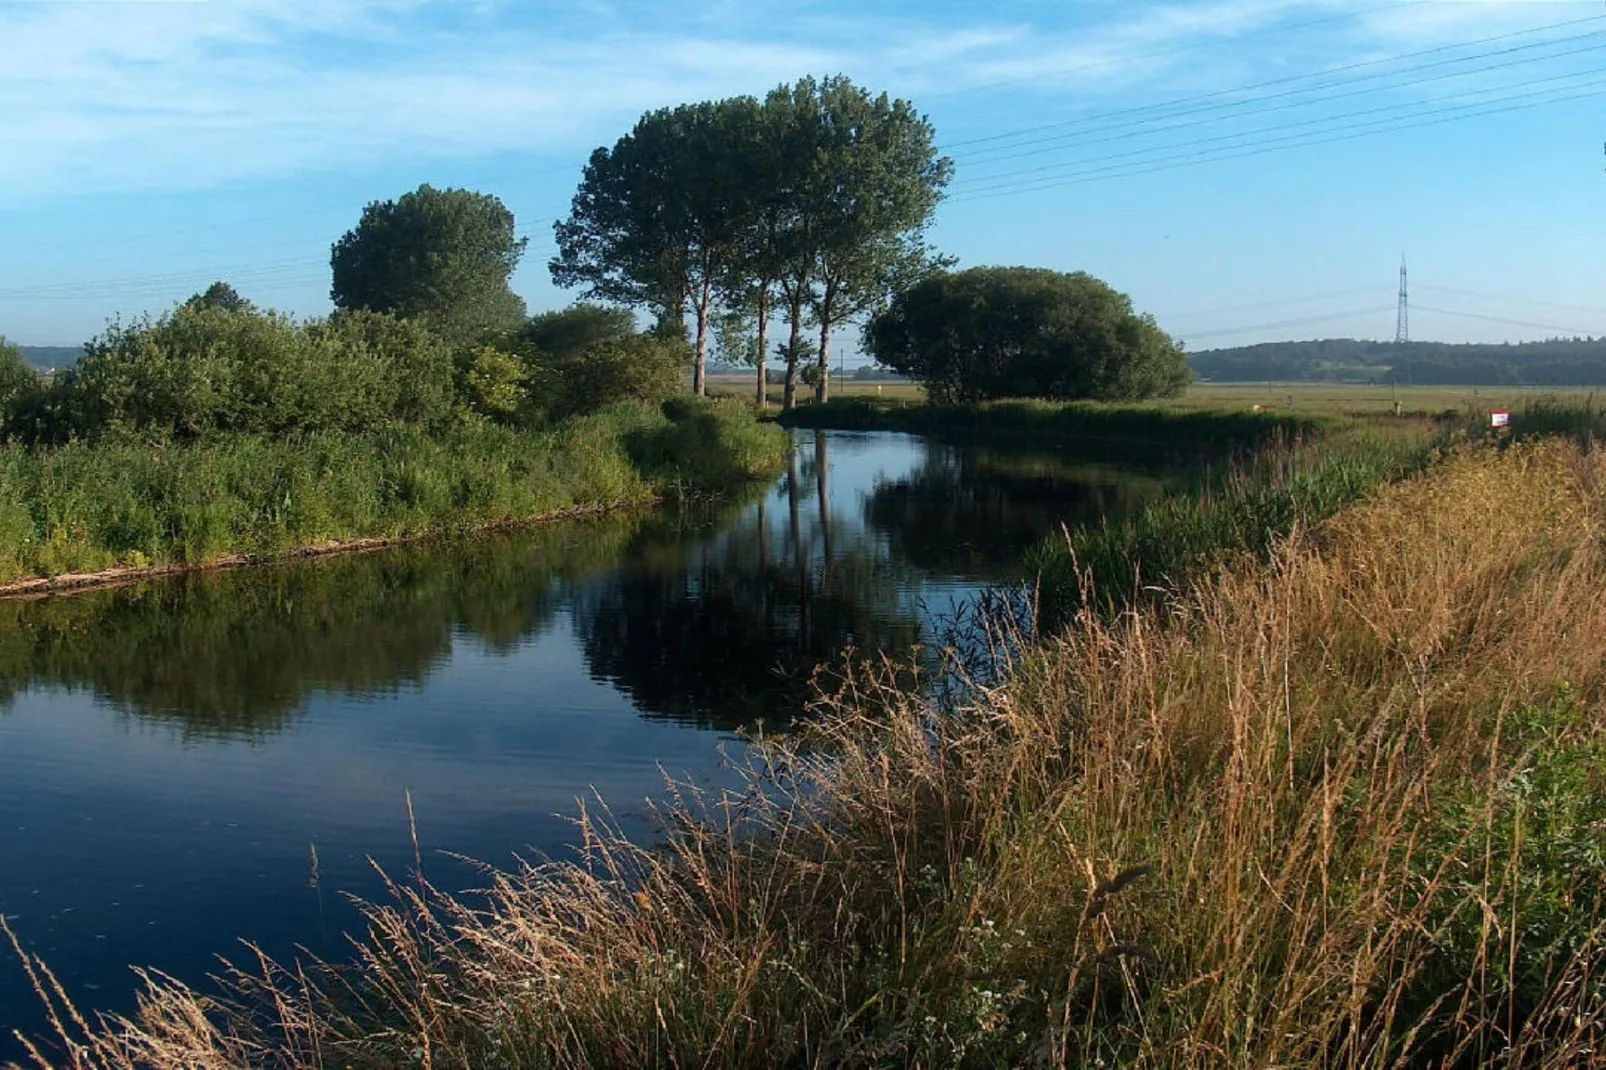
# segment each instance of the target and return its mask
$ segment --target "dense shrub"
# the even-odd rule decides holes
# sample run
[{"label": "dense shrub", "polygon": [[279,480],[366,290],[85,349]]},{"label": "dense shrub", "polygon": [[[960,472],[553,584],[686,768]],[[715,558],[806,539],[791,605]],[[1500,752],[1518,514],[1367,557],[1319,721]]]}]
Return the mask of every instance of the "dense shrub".
[{"label": "dense shrub", "polygon": [[627,401],[658,403],[684,389],[684,371],[692,356],[685,341],[637,331],[630,311],[580,302],[570,308],[534,317],[520,335],[517,344],[530,368],[529,402],[534,413],[553,420]]},{"label": "dense shrub", "polygon": [[1018,268],[983,268],[934,275],[894,298],[890,307],[872,321],[866,337],[877,363],[921,381],[934,402],[974,401],[1005,397],[1130,400],[1179,394],[1192,379],[1182,347],[1161,330],[1151,316],[1135,314],[1130,298],[1089,274]]},{"label": "dense shrub", "polygon": [[95,437],[109,431],[130,432],[146,438],[194,438],[225,431],[282,435],[305,432],[370,430],[397,422],[436,426],[450,420],[454,405],[452,355],[423,326],[376,313],[343,313],[324,323],[302,326],[277,313],[233,312],[202,305],[184,305],[158,319],[114,324],[87,346],[84,358],[58,382],[53,437]]}]

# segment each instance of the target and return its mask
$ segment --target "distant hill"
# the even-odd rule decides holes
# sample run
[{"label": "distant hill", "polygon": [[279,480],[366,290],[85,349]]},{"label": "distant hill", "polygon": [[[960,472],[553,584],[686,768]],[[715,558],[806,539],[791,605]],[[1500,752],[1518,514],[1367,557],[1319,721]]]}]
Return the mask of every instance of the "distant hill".
[{"label": "distant hill", "polygon": [[23,346],[19,346],[23,358],[36,368],[42,370],[53,368],[60,369],[73,366],[83,354],[82,347]]},{"label": "distant hill", "polygon": [[1416,342],[1398,346],[1391,342],[1343,339],[1266,343],[1244,347],[1202,351],[1189,357],[1194,371],[1201,378],[1216,381],[1300,381],[1410,383],[1425,385],[1471,385],[1606,386],[1606,338],[1572,338],[1513,344],[1459,344]]}]

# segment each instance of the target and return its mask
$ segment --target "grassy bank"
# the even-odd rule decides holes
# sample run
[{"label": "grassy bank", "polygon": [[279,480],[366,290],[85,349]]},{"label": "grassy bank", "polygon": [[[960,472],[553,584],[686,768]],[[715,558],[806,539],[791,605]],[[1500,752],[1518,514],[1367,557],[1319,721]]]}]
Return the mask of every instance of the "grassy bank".
[{"label": "grassy bank", "polygon": [[784,435],[753,420],[740,406],[681,402],[657,407],[621,405],[541,431],[522,431],[482,422],[440,433],[405,426],[367,434],[312,433],[284,438],[231,434],[192,444],[145,445],[111,441],[48,448],[0,447],[0,582],[132,566],[204,565],[232,555],[270,556],[330,542],[404,538],[526,521],[552,515],[643,503],[667,494],[707,493],[778,467],[787,448]]},{"label": "grassy bank", "polygon": [[1318,436],[1279,441],[1203,476],[1198,493],[1162,497],[1120,520],[1067,531],[1063,537],[1051,538],[1027,556],[1031,572],[1038,577],[1038,602],[1044,628],[1051,630],[1071,617],[1090,594],[1106,607],[1127,606],[1143,588],[1161,594],[1195,572],[1213,567],[1234,554],[1246,552],[1263,557],[1295,528],[1310,525],[1429,463],[1434,446],[1449,439],[1424,420],[1338,426]]},{"label": "grassy bank", "polygon": [[1345,422],[1333,416],[1276,411],[1228,410],[1189,410],[1166,404],[1128,405],[1020,400],[968,405],[928,405],[853,397],[820,405],[805,405],[778,415],[783,426],[853,430],[887,430],[930,435],[984,437],[993,440],[1011,440],[1041,445],[1107,445],[1155,450],[1223,453],[1254,448],[1274,440],[1333,430]]},{"label": "grassy bank", "polygon": [[462,903],[402,880],[395,905],[374,908],[358,965],[310,977],[252,962],[219,1002],[153,978],[141,1020],[84,1030],[62,1009],[79,1066],[1001,1066],[1582,1066],[1606,1037],[1606,809],[1597,781],[1606,756],[1606,544],[1606,456],[1554,438],[1505,447],[1461,446],[1435,466],[1266,549],[1268,560],[1241,556],[1172,595],[1114,616],[1085,613],[1023,653],[1008,678],[947,719],[875,670],[852,679],[811,730],[754,750],[752,790],[737,807],[683,795],[659,848],[628,844],[589,814],[581,863],[533,866],[495,876],[489,902]]}]

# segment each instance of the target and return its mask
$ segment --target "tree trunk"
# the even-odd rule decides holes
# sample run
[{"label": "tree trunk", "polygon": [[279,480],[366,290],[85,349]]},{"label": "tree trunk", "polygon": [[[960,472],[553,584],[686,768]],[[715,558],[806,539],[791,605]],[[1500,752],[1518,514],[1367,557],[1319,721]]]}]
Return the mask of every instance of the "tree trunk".
[{"label": "tree trunk", "polygon": [[831,324],[828,316],[821,316],[820,328],[819,361],[818,368],[819,376],[816,388],[816,402],[823,403],[829,400],[829,365],[831,334]]},{"label": "tree trunk", "polygon": [[800,301],[794,301],[790,309],[790,333],[783,401],[783,408],[787,410],[793,409],[796,404],[798,369],[797,365],[802,339],[802,310]]},{"label": "tree trunk", "polygon": [[704,396],[706,392],[706,362],[709,320],[712,297],[712,284],[705,280],[702,284],[696,309],[696,329],[694,378],[693,391],[698,396]]},{"label": "tree trunk", "polygon": [[757,306],[757,340],[758,344],[756,386],[756,405],[761,410],[767,408],[767,358],[769,303],[768,286],[760,291]]}]

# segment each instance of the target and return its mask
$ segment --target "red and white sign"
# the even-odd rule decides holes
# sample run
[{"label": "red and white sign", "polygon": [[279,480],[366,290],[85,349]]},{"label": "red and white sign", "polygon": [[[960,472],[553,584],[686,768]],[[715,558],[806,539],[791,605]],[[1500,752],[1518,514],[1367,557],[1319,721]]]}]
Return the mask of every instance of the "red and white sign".
[{"label": "red and white sign", "polygon": [[1510,424],[1510,412],[1506,410],[1492,410],[1490,414],[1490,423],[1492,428],[1507,428]]}]

